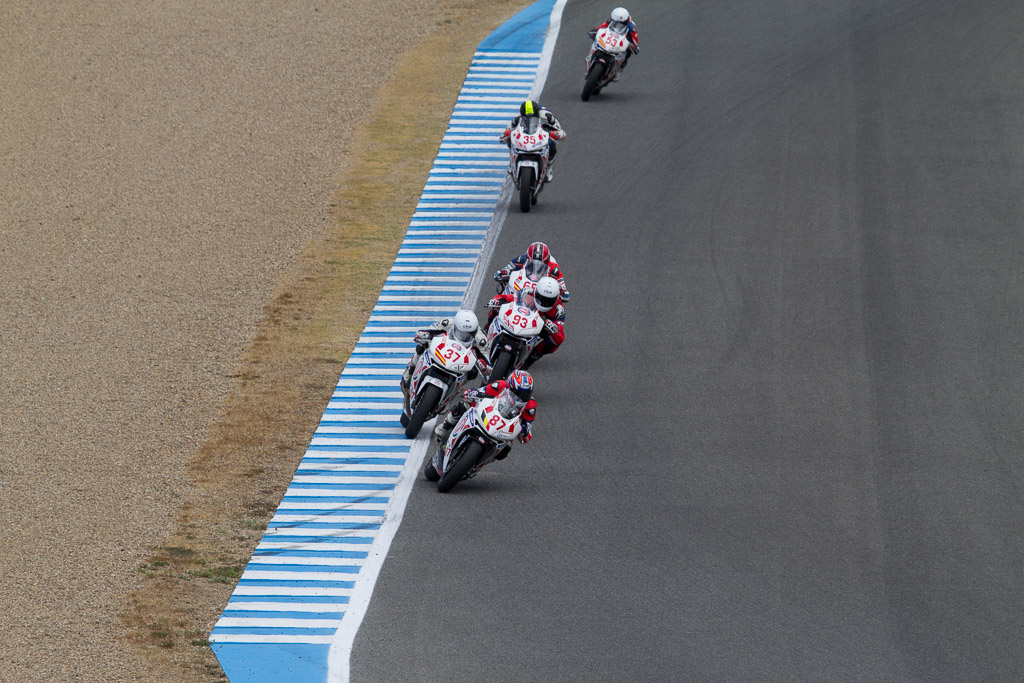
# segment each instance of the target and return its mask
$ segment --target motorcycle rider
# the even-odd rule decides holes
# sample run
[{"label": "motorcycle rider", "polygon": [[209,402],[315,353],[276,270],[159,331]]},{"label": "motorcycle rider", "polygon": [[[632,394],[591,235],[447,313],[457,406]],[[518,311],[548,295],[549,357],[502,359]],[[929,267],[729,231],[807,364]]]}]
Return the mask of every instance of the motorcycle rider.
[{"label": "motorcycle rider", "polygon": [[550,133],[548,165],[545,177],[545,182],[551,182],[553,178],[552,171],[553,162],[557,152],[557,146],[556,141],[566,138],[566,133],[559,122],[552,113],[537,102],[532,100],[525,100],[520,107],[520,115],[513,118],[499,138],[501,143],[511,146],[511,133],[519,124],[522,118],[534,116],[540,118],[542,127]]},{"label": "motorcycle rider", "polygon": [[[637,27],[628,11],[623,7],[617,7],[610,13],[610,19],[601,24],[590,31],[589,35],[591,39],[595,38],[597,32],[614,24],[613,29],[620,25],[624,25],[626,30],[625,35],[630,44],[620,66],[620,70],[625,68],[630,56],[639,52]],[[620,76],[617,72],[612,80],[617,82]]]},{"label": "motorcycle rider", "polygon": [[401,379],[401,389],[407,393],[411,377],[420,357],[427,348],[431,339],[439,334],[448,333],[450,338],[461,344],[472,348],[476,361],[476,366],[468,378],[473,379],[478,371],[486,377],[491,370],[486,355],[487,338],[479,328],[477,316],[471,310],[460,310],[451,318],[446,318],[431,324],[428,328],[417,331],[413,338],[416,343],[416,351],[410,360]]},{"label": "motorcycle rider", "polygon": [[[524,370],[516,370],[510,374],[507,380],[499,380],[477,389],[470,389],[464,392],[462,400],[456,403],[443,419],[438,421],[434,431],[437,447],[440,448],[447,440],[451,431],[469,407],[485,397],[493,398],[499,396],[506,389],[510,391],[520,412],[522,429],[517,439],[524,445],[532,439],[532,423],[535,419],[537,404],[532,397],[533,377]],[[496,459],[500,460],[507,457],[511,444],[505,443],[500,448]]]},{"label": "motorcycle rider", "polygon": [[538,262],[538,266],[543,265],[547,270],[549,275],[558,282],[562,301],[569,302],[570,296],[564,281],[564,276],[557,262],[551,254],[547,245],[542,242],[533,242],[523,254],[514,258],[503,268],[494,273],[493,278],[503,286],[507,284],[513,271],[519,270],[525,267],[528,262]]},{"label": "motorcycle rider", "polygon": [[[540,336],[542,340],[529,356],[524,365],[527,369],[542,356],[553,353],[565,341],[564,329],[565,311],[560,299],[558,283],[553,277],[543,277],[538,282],[535,291],[520,295],[522,304],[537,310],[543,319],[544,329]],[[488,316],[488,327],[493,321],[502,305],[516,301],[516,294],[499,294],[491,299],[486,306],[490,309]]]}]

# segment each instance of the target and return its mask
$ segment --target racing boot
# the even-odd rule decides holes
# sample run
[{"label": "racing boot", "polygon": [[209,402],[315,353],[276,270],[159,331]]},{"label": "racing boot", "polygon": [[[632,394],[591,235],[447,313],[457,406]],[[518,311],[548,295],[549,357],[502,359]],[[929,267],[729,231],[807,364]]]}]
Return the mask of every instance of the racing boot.
[{"label": "racing boot", "polygon": [[457,421],[452,412],[448,412],[445,416],[443,420],[438,420],[434,430],[435,441],[438,449],[442,448],[450,433]]},{"label": "racing boot", "polygon": [[528,370],[536,361],[540,359],[542,354],[538,353],[535,349],[528,357],[524,363],[522,370]]},{"label": "racing boot", "polygon": [[511,450],[511,444],[506,443],[498,447],[498,451],[495,457],[496,460],[503,460],[508,457]]},{"label": "racing boot", "polygon": [[400,381],[401,389],[405,395],[408,395],[410,380],[411,382],[411,375],[418,360],[418,356],[414,356],[410,361],[403,373],[402,377]]}]

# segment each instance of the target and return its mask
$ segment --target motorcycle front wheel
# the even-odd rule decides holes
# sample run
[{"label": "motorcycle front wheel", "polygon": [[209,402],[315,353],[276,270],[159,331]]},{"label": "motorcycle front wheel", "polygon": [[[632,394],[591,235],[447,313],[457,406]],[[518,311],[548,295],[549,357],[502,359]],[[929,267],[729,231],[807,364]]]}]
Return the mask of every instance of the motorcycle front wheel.
[{"label": "motorcycle front wheel", "polygon": [[491,373],[488,379],[488,383],[490,383],[505,379],[513,368],[515,357],[514,353],[503,349],[499,353],[494,360]]},{"label": "motorcycle front wheel", "polygon": [[532,194],[535,181],[534,174],[536,173],[532,167],[525,167],[520,170],[520,188],[519,201],[521,212],[525,213],[530,211]]},{"label": "motorcycle front wheel", "polygon": [[455,462],[450,464],[449,468],[441,477],[437,484],[438,492],[445,493],[451,491],[457,483],[463,479],[473,466],[478,463],[483,454],[483,445],[476,441],[469,441],[463,449]]},{"label": "motorcycle front wheel", "polygon": [[421,429],[423,424],[430,415],[435,412],[441,397],[441,391],[439,387],[432,384],[424,388],[413,412],[405,429],[405,434],[407,438],[415,438]]},{"label": "motorcycle front wheel", "polygon": [[604,68],[602,63],[595,60],[591,68],[586,77],[584,87],[581,96],[583,102],[589,101],[591,95],[595,93],[595,89],[597,85],[604,73]]}]

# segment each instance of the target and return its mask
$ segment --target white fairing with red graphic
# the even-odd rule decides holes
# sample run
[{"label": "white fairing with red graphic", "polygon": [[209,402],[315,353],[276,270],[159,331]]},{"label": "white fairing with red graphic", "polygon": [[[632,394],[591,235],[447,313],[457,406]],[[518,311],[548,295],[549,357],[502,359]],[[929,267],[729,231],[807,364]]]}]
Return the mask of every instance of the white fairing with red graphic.
[{"label": "white fairing with red graphic", "polygon": [[540,262],[530,260],[524,267],[511,272],[507,283],[503,289],[503,294],[517,294],[520,292],[531,292],[536,290],[537,284],[541,278],[549,275],[549,268],[545,265],[536,265]]},{"label": "white fairing with red graphic", "polygon": [[614,30],[610,26],[599,30],[596,34],[592,50],[601,49],[613,55],[620,55],[625,53],[629,46],[629,42],[626,36]]},{"label": "white fairing with red graphic", "polygon": [[586,60],[585,83],[581,97],[583,101],[587,101],[616,78],[621,69],[630,47],[628,36],[628,25],[616,22],[597,31]]},{"label": "white fairing with red graphic", "polygon": [[[430,342],[429,346],[420,356],[410,380],[403,407],[402,423],[409,438],[414,438],[425,421],[447,411],[455,397],[459,395],[476,363],[473,348],[449,337],[446,332],[435,336]],[[437,387],[428,392],[428,387]]]},{"label": "white fairing with red graphic", "polygon": [[541,343],[541,336],[544,331],[544,320],[536,310],[525,305],[522,300],[532,297],[531,292],[520,292],[516,302],[503,304],[488,328],[488,347],[492,370],[488,382],[504,379],[514,370],[522,367],[529,355]]},{"label": "white fairing with red graphic", "polygon": [[486,397],[479,399],[476,404],[466,411],[454,427],[445,442],[438,447],[427,467],[428,480],[438,481],[438,490],[445,492],[450,491],[459,481],[475,476],[482,467],[494,461],[510,447],[510,443],[522,432],[521,406],[509,390],[505,389],[495,398]]},{"label": "white fairing with red graphic", "polygon": [[510,159],[509,172],[520,195],[520,210],[527,213],[544,186],[549,162],[551,135],[538,116],[523,116],[512,130],[509,139]]}]

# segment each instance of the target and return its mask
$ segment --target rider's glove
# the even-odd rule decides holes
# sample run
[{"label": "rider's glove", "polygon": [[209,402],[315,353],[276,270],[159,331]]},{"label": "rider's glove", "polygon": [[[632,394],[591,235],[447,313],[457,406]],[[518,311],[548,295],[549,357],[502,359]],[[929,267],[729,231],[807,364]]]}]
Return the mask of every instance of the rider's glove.
[{"label": "rider's glove", "polygon": [[505,303],[502,299],[498,297],[493,297],[495,298],[490,299],[487,305],[488,308],[499,308]]},{"label": "rider's glove", "polygon": [[430,341],[431,336],[428,331],[424,330],[420,330],[415,333],[414,340],[417,344],[424,344]]},{"label": "rider's glove", "polygon": [[508,269],[502,268],[494,273],[493,278],[496,281],[501,282],[509,278],[510,273]]},{"label": "rider's glove", "polygon": [[559,330],[558,325],[554,321],[548,320],[544,320],[544,327],[547,333],[551,335],[557,334]]},{"label": "rider's glove", "polygon": [[570,294],[568,290],[563,287],[560,291],[560,295],[561,299],[565,302],[568,302],[570,299]]},{"label": "rider's glove", "polygon": [[529,423],[523,423],[523,427],[522,430],[518,436],[519,443],[525,444],[529,442],[532,438],[531,428]]}]

